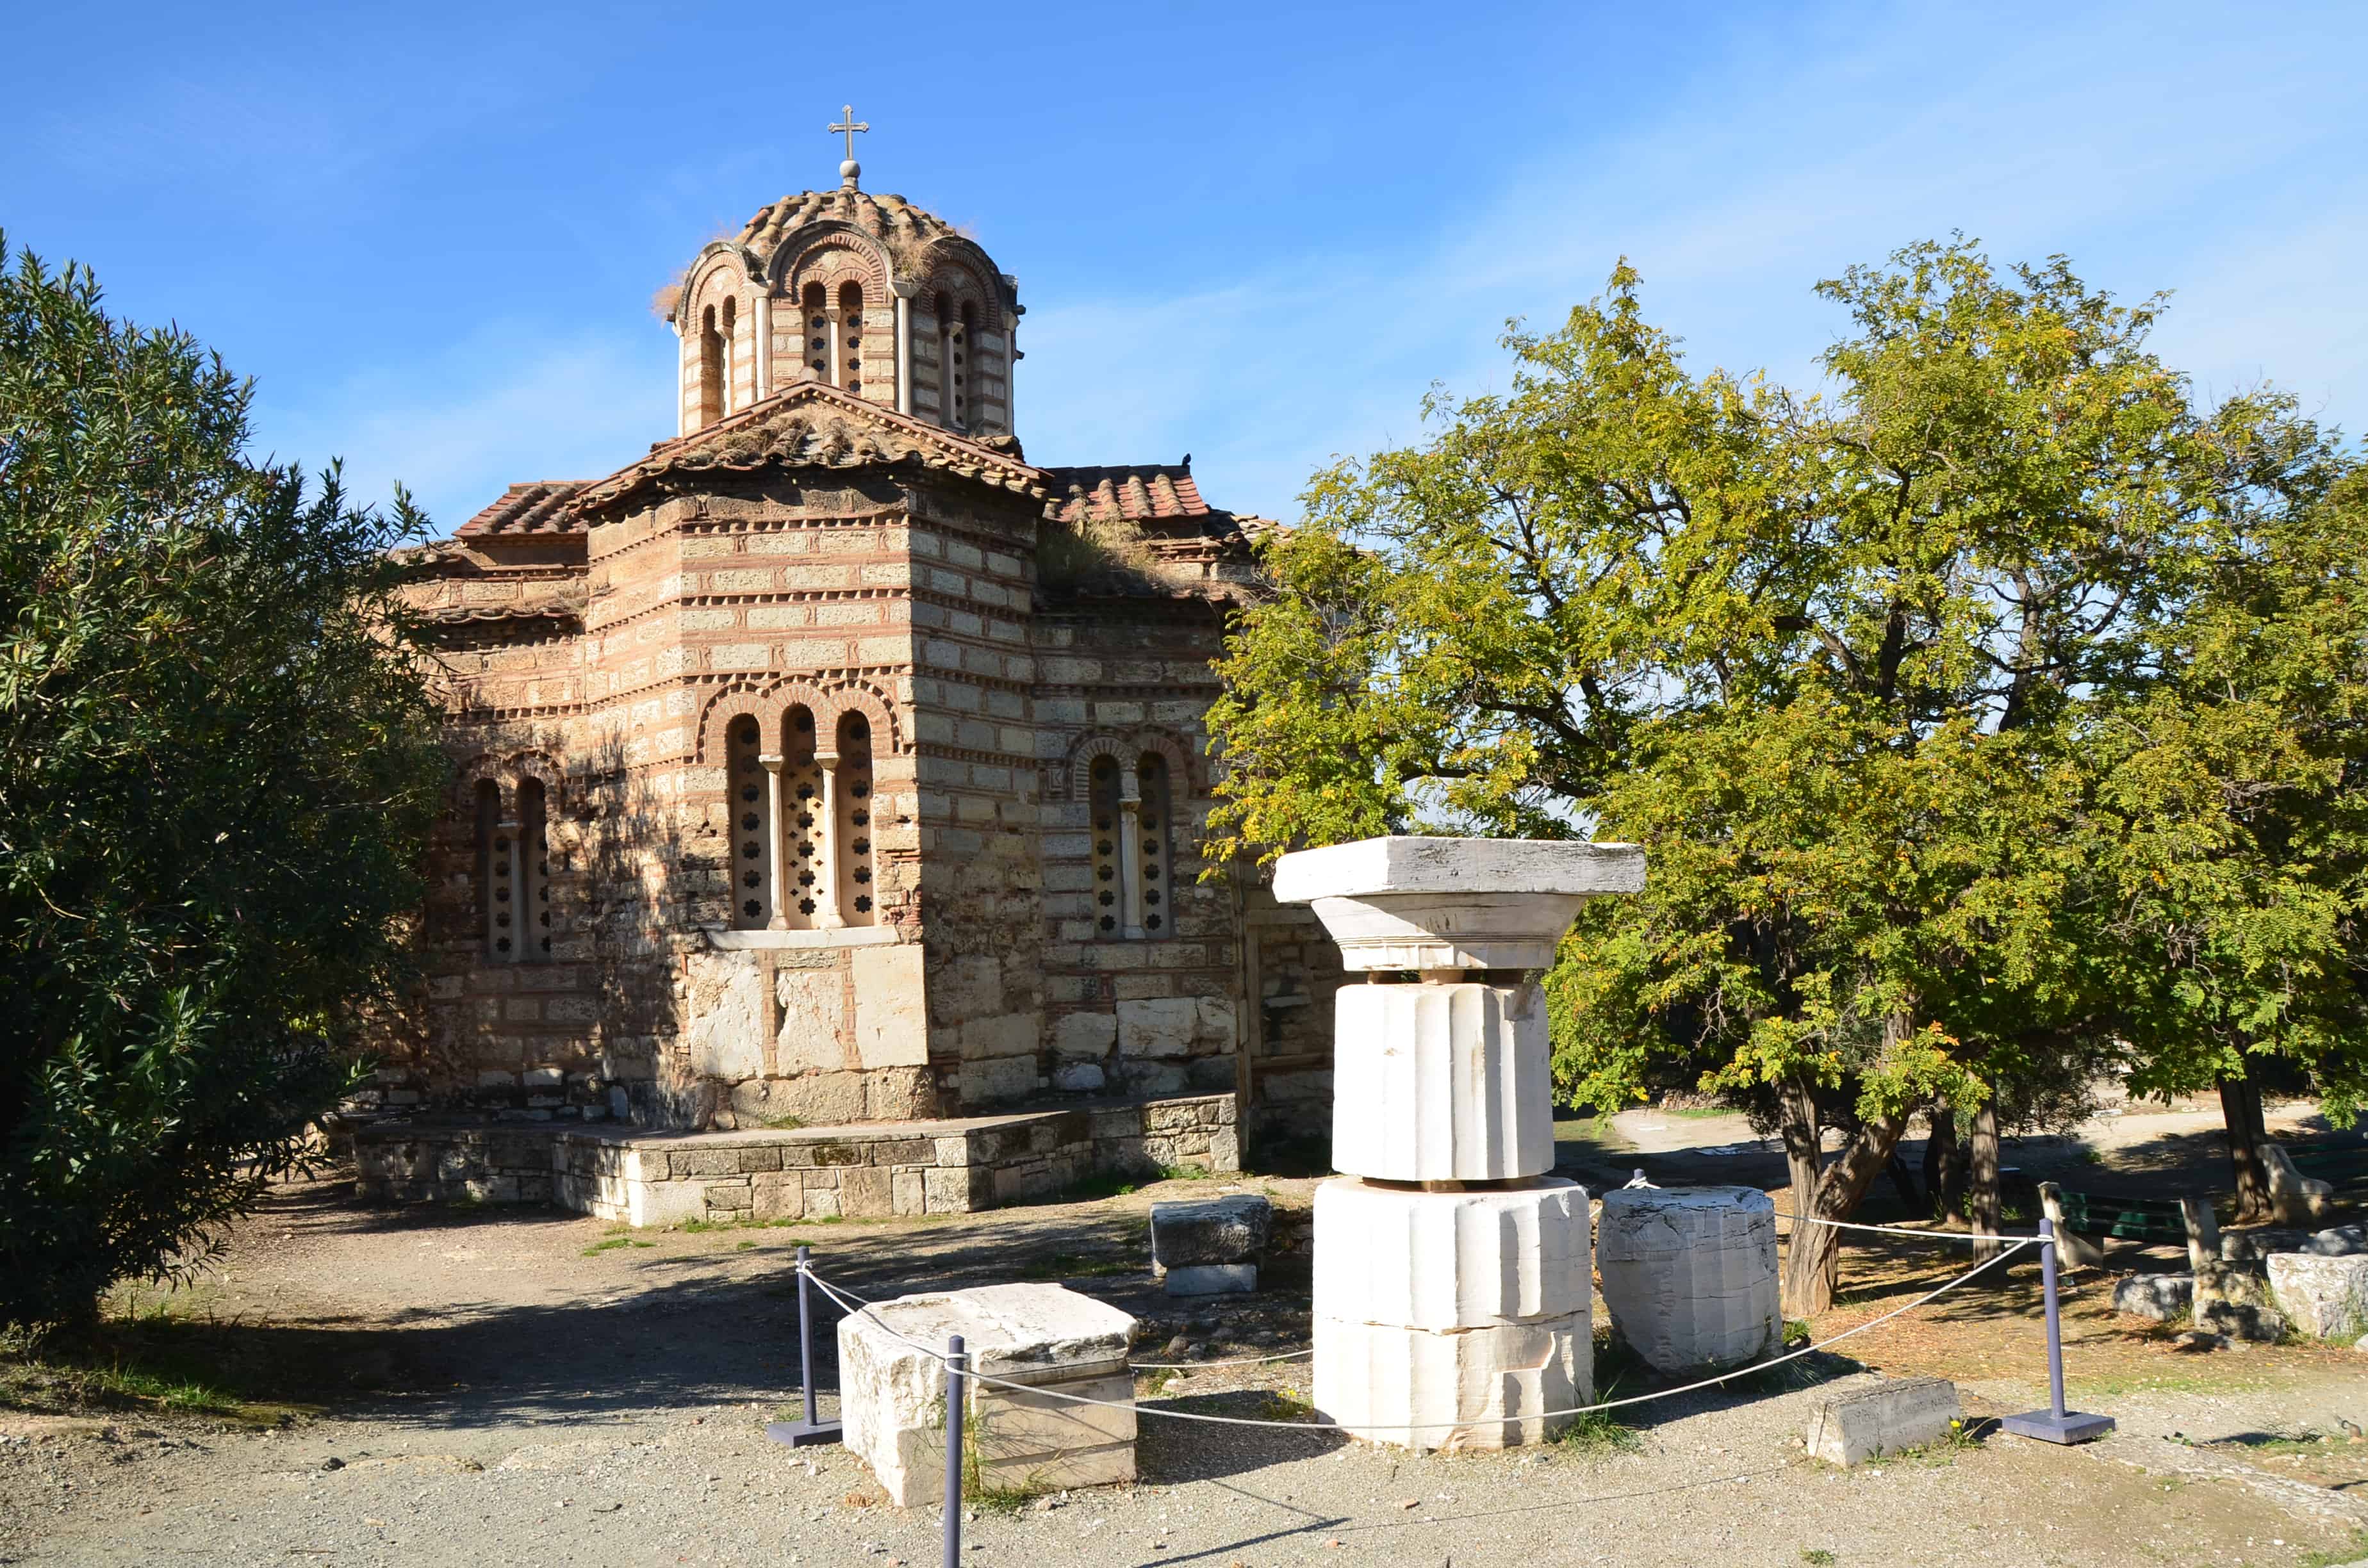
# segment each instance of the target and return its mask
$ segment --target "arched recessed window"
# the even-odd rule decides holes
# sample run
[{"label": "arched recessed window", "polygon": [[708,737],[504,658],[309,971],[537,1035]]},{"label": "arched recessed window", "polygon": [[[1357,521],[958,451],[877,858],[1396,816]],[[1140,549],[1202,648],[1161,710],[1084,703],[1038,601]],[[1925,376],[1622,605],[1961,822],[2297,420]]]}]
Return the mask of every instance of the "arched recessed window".
[{"label": "arched recessed window", "polygon": [[879,923],[873,832],[874,808],[871,737],[868,719],[859,712],[842,714],[837,732],[838,762],[835,784],[837,821],[832,858],[837,880],[837,907],[848,926],[871,926]]},{"label": "arched recessed window", "polygon": [[1167,758],[1156,753],[1146,753],[1136,765],[1139,794],[1137,869],[1142,930],[1147,937],[1163,937],[1173,933],[1171,792]]},{"label": "arched recessed window", "polygon": [[933,315],[936,327],[937,366],[937,385],[939,424],[951,428],[953,422],[953,372],[955,319],[952,301],[946,291],[940,290],[935,294]]},{"label": "arched recessed window", "polygon": [[518,784],[517,899],[518,932],[518,962],[549,962],[552,955],[553,927],[550,900],[547,831],[547,791],[541,780],[527,778]]},{"label": "arched recessed window", "polygon": [[723,337],[719,329],[716,307],[709,305],[700,312],[700,343],[699,419],[701,427],[722,417],[723,408],[723,386],[726,358]]},{"label": "arched recessed window", "polygon": [[816,737],[813,712],[803,705],[791,707],[783,718],[783,766],[781,778],[784,846],[782,906],[790,928],[814,928],[822,903],[820,893],[828,868],[821,769],[816,756]]},{"label": "arched recessed window", "polygon": [[768,924],[773,908],[770,790],[761,760],[762,744],[760,725],[752,716],[734,720],[728,733],[728,790],[731,816],[729,882],[732,900],[732,926],[746,929],[763,928]]},{"label": "arched recessed window", "polygon": [[864,299],[861,285],[853,279],[841,284],[838,293],[839,317],[838,330],[841,335],[840,384],[851,392],[861,392],[863,381],[862,332],[864,317]]},{"label": "arched recessed window", "polygon": [[474,787],[476,885],[479,895],[483,956],[490,962],[508,961],[516,950],[516,904],[515,870],[512,856],[514,827],[502,820],[500,789],[495,781],[484,778]]},{"label": "arched recessed window", "polygon": [[718,389],[718,414],[729,414],[734,405],[734,381],[737,332],[736,299],[727,295],[721,303],[718,324],[720,341]]},{"label": "arched recessed window", "polygon": [[975,346],[978,312],[975,301],[966,300],[962,303],[959,322],[952,335],[949,379],[952,396],[951,416],[955,427],[968,429],[971,424],[969,395],[973,385],[969,363]]},{"label": "arched recessed window", "polygon": [[801,310],[806,347],[803,357],[810,369],[820,379],[832,379],[831,371],[834,361],[825,290],[819,282],[806,284],[802,293]]},{"label": "arched recessed window", "polygon": [[1115,758],[1105,755],[1093,759],[1088,774],[1089,820],[1093,848],[1092,915],[1096,935],[1105,937],[1121,937],[1126,916],[1126,883],[1122,875],[1120,769]]}]

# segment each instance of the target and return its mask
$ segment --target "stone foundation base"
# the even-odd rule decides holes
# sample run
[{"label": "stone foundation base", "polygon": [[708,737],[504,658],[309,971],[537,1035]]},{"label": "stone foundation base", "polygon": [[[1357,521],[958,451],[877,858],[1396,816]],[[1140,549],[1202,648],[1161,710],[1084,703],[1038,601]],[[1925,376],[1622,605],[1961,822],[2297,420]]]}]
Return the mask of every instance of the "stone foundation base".
[{"label": "stone foundation base", "polygon": [[1147,1176],[1165,1165],[1197,1165],[1216,1173],[1240,1169],[1234,1097],[1216,1095],[956,1119],[711,1133],[669,1133],[626,1128],[380,1122],[355,1134],[359,1195],[373,1202],[475,1200],[491,1203],[548,1203],[639,1227],[700,1220],[881,1217],[973,1211],[1053,1196],[1090,1175]]},{"label": "stone foundation base", "polygon": [[1323,1418],[1352,1427],[1357,1437],[1420,1450],[1499,1449],[1545,1440],[1566,1427],[1573,1417],[1543,1413],[1571,1410],[1592,1400],[1592,1343],[1589,1315],[1582,1312],[1556,1318],[1445,1333],[1315,1317],[1313,1399]]},{"label": "stone foundation base", "polygon": [[1589,1206],[1587,1191],[1564,1178],[1542,1177],[1522,1187],[1429,1192],[1335,1177],[1315,1194],[1314,1392],[1319,1409],[1365,1439],[1416,1449],[1492,1449],[1543,1440],[1568,1425],[1569,1415],[1545,1416],[1588,1402],[1592,1381]]}]

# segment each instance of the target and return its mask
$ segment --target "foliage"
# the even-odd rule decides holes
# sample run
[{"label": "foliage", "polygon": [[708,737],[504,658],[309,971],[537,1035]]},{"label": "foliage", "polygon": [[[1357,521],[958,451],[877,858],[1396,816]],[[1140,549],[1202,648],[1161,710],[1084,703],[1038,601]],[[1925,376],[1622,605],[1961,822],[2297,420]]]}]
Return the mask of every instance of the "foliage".
[{"label": "foliage", "polygon": [[[2142,1089],[2225,1070],[2231,1051],[2294,1049],[2336,1063],[2339,1016],[2354,992],[2351,872],[2291,859],[2295,826],[2339,780],[2359,655],[2356,575],[2361,519],[2328,496],[2344,466],[2329,441],[2266,393],[2204,411],[2146,345],[2160,302],[2124,306],[2083,284],[2062,257],[2003,273],[1962,240],[1916,245],[1818,287],[1852,322],[1823,360],[1833,391],[1816,397],[1681,363],[1675,340],[1645,322],[1629,267],[1553,335],[1509,335],[1517,372],[1504,396],[1429,400],[1430,439],[1317,474],[1304,526],[1265,547],[1279,593],[1237,621],[1211,725],[1227,760],[1215,855],[1419,830],[1635,840],[1649,852],[1645,892],[1589,906],[1548,979],[1559,1082],[1572,1104],[1611,1109],[1672,1083],[1727,1093],[1782,1129],[1799,1192],[1831,1218],[1852,1210],[1917,1108],[1938,1100],[1965,1110],[2010,1085],[2018,1113],[2040,1116],[2130,1041]],[[2226,1026],[2202,1052],[2174,1040],[2207,1013]],[[2297,700],[2326,716],[2304,739],[2279,733]],[[1831,1124],[1850,1142],[1827,1167],[1817,1133]],[[2266,634],[2282,656],[2265,669],[2248,641]],[[2349,846],[2350,819],[2312,829]]]},{"label": "foliage", "polygon": [[356,1017],[393,994],[401,917],[421,892],[416,864],[442,774],[423,674],[404,653],[388,547],[421,525],[399,494],[392,518],[348,506],[334,470],[309,493],[299,471],[245,460],[249,389],[180,332],[144,330],[108,318],[87,270],[50,274],[32,256],[0,254],[0,1321],[37,1324],[88,1315],[101,1292],[121,1278],[168,1278],[203,1254],[270,1176],[304,1159],[307,1122],[333,1106],[352,1081]]}]

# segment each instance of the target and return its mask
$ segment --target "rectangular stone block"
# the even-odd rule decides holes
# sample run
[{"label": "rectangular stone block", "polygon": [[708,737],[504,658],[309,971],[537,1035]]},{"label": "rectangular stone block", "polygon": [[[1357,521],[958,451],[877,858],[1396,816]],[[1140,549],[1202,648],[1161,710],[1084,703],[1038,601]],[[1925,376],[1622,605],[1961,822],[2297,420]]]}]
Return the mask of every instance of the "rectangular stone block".
[{"label": "rectangular stone block", "polygon": [[2351,1342],[2368,1333],[2368,1256],[2323,1256],[2299,1253],[2280,1253],[2270,1256],[2267,1267],[2270,1290],[2277,1307],[2296,1331],[2324,1340]]},{"label": "rectangular stone block", "polygon": [[1936,1442],[1947,1437],[1963,1414],[1955,1385],[1940,1378],[1885,1379],[1823,1399],[1808,1416],[1805,1442],[1811,1456],[1845,1468]]},{"label": "rectangular stone block", "polygon": [[[943,1346],[953,1334],[962,1335],[975,1370],[1027,1386],[1018,1391],[973,1383],[967,1390],[966,1418],[976,1436],[971,1444],[987,1485],[1001,1488],[1061,1488],[1131,1482],[1134,1477],[1132,1381],[1124,1367],[1134,1320],[1116,1309],[1055,1285],[1019,1284],[901,1298],[840,1322],[838,1335],[845,1445],[870,1467],[896,1506],[924,1506],[940,1500],[944,1481],[943,1363],[916,1346]],[[1115,1410],[1052,1398],[1053,1392],[1122,1405]]]},{"label": "rectangular stone block", "polygon": [[1184,1266],[1167,1269],[1163,1278],[1164,1293],[1171,1297],[1191,1297],[1232,1293],[1247,1293],[1257,1290],[1258,1269],[1253,1263]]}]

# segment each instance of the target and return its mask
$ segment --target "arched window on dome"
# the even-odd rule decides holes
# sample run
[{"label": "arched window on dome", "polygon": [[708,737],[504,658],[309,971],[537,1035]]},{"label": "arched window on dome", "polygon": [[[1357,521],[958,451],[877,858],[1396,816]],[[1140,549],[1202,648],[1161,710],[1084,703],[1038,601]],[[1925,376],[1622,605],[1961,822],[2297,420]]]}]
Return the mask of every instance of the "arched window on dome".
[{"label": "arched window on dome", "polygon": [[736,298],[728,295],[721,301],[718,321],[720,353],[718,385],[718,415],[729,414],[734,406],[734,380],[738,331]]},{"label": "arched window on dome", "polygon": [[841,284],[838,293],[838,332],[841,349],[839,384],[853,392],[860,393],[863,381],[862,348],[862,331],[864,317],[864,298],[861,284],[851,279]]},{"label": "arched window on dome", "polygon": [[836,358],[831,344],[831,330],[826,310],[825,290],[818,281],[806,284],[801,294],[801,312],[804,333],[804,363],[817,380],[836,381],[833,371]]},{"label": "arched window on dome", "polygon": [[951,335],[951,356],[947,373],[951,393],[951,423],[954,428],[968,430],[973,424],[971,393],[973,386],[968,361],[977,335],[978,309],[974,301],[964,300],[960,308],[960,316]]},{"label": "arched window on dome", "polygon": [[702,309],[700,319],[700,368],[698,392],[699,424],[702,427],[719,419],[723,412],[723,387],[726,361],[724,340],[719,329],[717,308],[712,304]]}]

